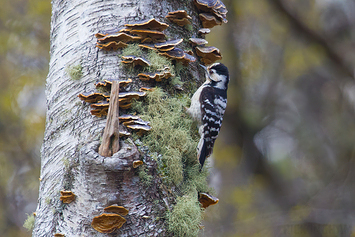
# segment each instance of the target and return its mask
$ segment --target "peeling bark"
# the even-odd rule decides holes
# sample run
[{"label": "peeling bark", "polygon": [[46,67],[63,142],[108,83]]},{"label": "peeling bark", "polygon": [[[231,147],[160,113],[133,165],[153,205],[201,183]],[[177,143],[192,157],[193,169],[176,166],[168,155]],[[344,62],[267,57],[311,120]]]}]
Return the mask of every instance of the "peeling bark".
[{"label": "peeling bark", "polygon": [[[91,226],[92,217],[102,214],[105,207],[114,204],[123,206],[129,210],[129,214],[125,217],[128,221],[118,230],[114,232],[109,236],[166,236],[166,226],[161,216],[174,201],[164,189],[161,181],[155,171],[156,166],[155,161],[139,153],[135,145],[127,140],[120,143],[120,150],[111,157],[100,156],[97,152],[106,122],[106,118],[98,118],[91,115],[89,106],[78,99],[77,95],[85,91],[94,90],[94,82],[99,79],[106,79],[124,77],[124,73],[118,68],[119,58],[115,52],[105,52],[95,47],[96,39],[93,35],[101,30],[116,29],[122,27],[127,23],[154,17],[159,20],[170,24],[172,28],[165,32],[172,38],[186,38],[186,30],[165,21],[164,17],[170,11],[179,9],[183,6],[193,18],[194,32],[189,32],[190,36],[196,36],[198,24],[198,16],[192,2],[172,1],[157,1],[121,0],[109,1],[91,0],[85,1],[71,0],[67,1],[53,0],[52,7],[50,65],[46,88],[47,104],[46,130],[41,152],[41,180],[35,226],[32,236],[52,236],[56,233],[60,233],[66,236],[108,236],[95,231]],[[142,156],[150,174],[154,177],[150,187],[143,186],[132,165],[133,160],[138,160]],[[66,67],[81,64],[83,71],[83,77],[73,82],[65,72]],[[60,200],[60,190],[71,190],[76,196],[76,200],[69,204],[63,204]],[[196,78],[200,78],[195,66],[186,69]]]},{"label": "peeling bark", "polygon": [[99,154],[102,156],[108,157],[113,155],[115,153],[120,149],[119,142],[119,82],[117,81],[113,81],[112,86],[110,98],[109,107],[106,126],[103,135],[103,139],[102,143],[99,148]]}]

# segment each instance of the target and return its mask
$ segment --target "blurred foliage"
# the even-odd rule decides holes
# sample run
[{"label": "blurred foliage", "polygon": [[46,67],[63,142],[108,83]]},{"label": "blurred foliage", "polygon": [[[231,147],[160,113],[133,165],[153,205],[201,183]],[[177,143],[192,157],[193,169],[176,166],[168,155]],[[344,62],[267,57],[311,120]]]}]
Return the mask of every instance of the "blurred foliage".
[{"label": "blurred foliage", "polygon": [[30,232],[28,232],[22,227],[26,218],[26,213],[31,214],[35,211],[38,194],[40,162],[40,147],[43,137],[45,117],[45,106],[44,85],[46,76],[48,71],[49,49],[50,18],[51,8],[50,1],[36,0],[3,0],[0,9],[0,76],[0,158],[0,230],[1,236],[30,236]]},{"label": "blurred foliage", "polygon": [[296,1],[265,0],[223,0],[228,9],[228,24],[213,28],[208,38],[209,44],[219,48],[223,56],[222,62],[229,67],[231,75],[230,87],[228,93],[228,104],[221,132],[214,149],[215,167],[209,180],[217,191],[220,202],[206,210],[205,229],[200,236],[355,236],[355,229],[352,221],[353,215],[355,192],[353,188],[355,180],[354,172],[355,122],[355,88],[354,77],[350,78],[355,64],[354,50],[355,30],[355,4],[351,0],[337,1],[300,0]]}]

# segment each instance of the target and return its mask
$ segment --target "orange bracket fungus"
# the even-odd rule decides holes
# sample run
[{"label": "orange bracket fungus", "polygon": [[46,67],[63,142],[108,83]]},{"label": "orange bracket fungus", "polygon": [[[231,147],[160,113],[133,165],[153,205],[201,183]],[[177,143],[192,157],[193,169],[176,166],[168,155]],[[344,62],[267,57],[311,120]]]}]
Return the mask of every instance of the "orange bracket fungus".
[{"label": "orange bracket fungus", "polygon": [[222,21],[218,19],[213,15],[209,13],[200,13],[199,16],[200,19],[204,28],[211,28],[217,25],[221,25],[222,23]]},{"label": "orange bracket fungus", "polygon": [[162,31],[169,27],[169,25],[158,21],[154,18],[153,18],[149,20],[144,20],[129,24],[125,24],[126,27],[130,29],[147,29],[151,30]]},{"label": "orange bracket fungus", "polygon": [[111,205],[113,206],[109,206],[105,208],[104,209],[105,212],[115,213],[121,215],[121,216],[125,216],[130,212],[127,209],[122,206]]},{"label": "orange bracket fungus", "polygon": [[[214,17],[220,24],[225,23],[229,22],[228,21],[226,18],[226,15],[228,11],[222,1],[218,0],[194,0],[194,2],[197,7],[203,14],[206,13],[210,13],[207,15]],[[205,26],[203,27],[210,28],[214,26],[214,25],[210,27]]]},{"label": "orange bracket fungus", "polygon": [[138,136],[139,135],[142,135],[151,130],[151,127],[149,125],[133,124],[131,125],[127,125],[127,128],[129,128],[133,130],[137,131]]},{"label": "orange bracket fungus", "polygon": [[165,41],[166,35],[163,33],[159,31],[150,30],[142,29],[133,29],[135,30],[130,30],[130,33],[142,37],[142,41],[141,42],[143,43],[148,42],[146,43],[155,42],[161,42]]},{"label": "orange bracket fungus", "polygon": [[90,111],[92,115],[99,117],[106,116],[108,112],[108,107],[106,108],[94,109]]},{"label": "orange bracket fungus", "polygon": [[143,161],[139,160],[135,161],[133,161],[133,168],[136,168],[143,164]]},{"label": "orange bracket fungus", "polygon": [[183,59],[185,54],[183,50],[179,48],[175,48],[172,50],[168,51],[159,53],[160,55],[168,57],[172,59]]},{"label": "orange bracket fungus", "polygon": [[94,103],[109,98],[109,95],[106,95],[102,93],[94,92],[85,92],[78,95],[78,97],[82,100],[89,103]]},{"label": "orange bracket fungus", "polygon": [[[95,82],[95,85],[97,89],[100,88],[104,88],[106,90],[111,90],[112,82],[113,81],[117,81],[114,79],[105,79],[107,80],[97,82],[96,84]],[[120,87],[124,87],[128,85],[128,84],[132,82],[131,78],[126,80],[120,80],[118,81],[120,86]]]},{"label": "orange bracket fungus", "polygon": [[206,36],[205,35],[210,33],[211,30],[208,28],[201,28],[200,30],[199,28],[198,34],[202,36]]},{"label": "orange bracket fungus", "polygon": [[197,46],[208,44],[208,41],[204,39],[200,38],[189,38],[189,42],[194,46],[198,45]]},{"label": "orange bracket fungus", "polygon": [[139,79],[143,81],[147,81],[154,80],[158,82],[162,81],[163,79],[167,79],[171,77],[172,75],[170,71],[168,70],[159,72],[151,73],[142,73],[138,74]]},{"label": "orange bracket fungus", "polygon": [[138,135],[141,135],[146,132],[151,130],[151,127],[148,125],[151,124],[147,121],[142,120],[142,119],[137,116],[129,115],[124,115],[119,117],[123,125],[133,130],[137,131]]},{"label": "orange bracket fungus", "polygon": [[127,137],[132,136],[130,135],[132,134],[127,131],[121,131],[120,129],[119,134],[119,136],[122,137]]},{"label": "orange bracket fungus", "polygon": [[154,47],[160,51],[168,51],[174,49],[174,47],[181,43],[182,41],[183,43],[183,39],[177,39],[175,40],[171,40],[159,43],[154,44]]},{"label": "orange bracket fungus", "polygon": [[201,204],[203,208],[207,208],[208,206],[217,204],[219,201],[219,199],[209,194],[205,193],[200,193],[199,196],[199,201]]},{"label": "orange bracket fungus", "polygon": [[99,216],[94,217],[92,222],[91,224],[94,229],[99,232],[104,233],[111,233],[117,229],[121,228],[122,226],[126,221],[126,219],[121,216],[117,214],[108,214],[104,213]]},{"label": "orange bracket fungus", "polygon": [[61,195],[60,200],[64,203],[68,204],[75,200],[75,196],[72,191],[60,191]]},{"label": "orange bracket fungus", "polygon": [[125,43],[138,41],[141,40],[141,37],[129,35],[129,34],[122,32],[114,35],[109,35],[102,38],[99,38],[98,41],[101,44],[103,44],[114,41],[115,42],[121,42]]},{"label": "orange bracket fungus", "polygon": [[189,20],[193,19],[187,14],[188,13],[184,10],[176,10],[178,11],[171,12],[170,11],[166,17],[166,18],[180,26],[184,26],[188,24],[192,24],[191,23]]},{"label": "orange bracket fungus", "polygon": [[121,42],[115,42],[113,41],[106,44],[102,44],[98,43],[97,44],[96,48],[97,47],[104,50],[108,51],[112,51],[112,50],[114,51],[120,48],[123,48],[127,46],[127,44],[123,42],[119,41]]},{"label": "orange bracket fungus", "polygon": [[142,92],[151,91],[149,92],[154,91],[154,88],[146,87],[142,87],[138,90]]},{"label": "orange bracket fungus", "polygon": [[144,67],[149,66],[151,65],[149,61],[142,57],[138,57],[131,55],[127,55],[129,56],[124,56],[120,57],[124,60],[122,60],[122,63],[127,64],[131,64],[135,67],[136,66],[140,66]]},{"label": "orange bracket fungus", "polygon": [[201,61],[205,64],[211,64],[218,60],[222,59],[222,55],[220,53],[219,49],[213,46],[208,46],[210,47],[196,47],[196,53],[200,58],[201,56]]}]

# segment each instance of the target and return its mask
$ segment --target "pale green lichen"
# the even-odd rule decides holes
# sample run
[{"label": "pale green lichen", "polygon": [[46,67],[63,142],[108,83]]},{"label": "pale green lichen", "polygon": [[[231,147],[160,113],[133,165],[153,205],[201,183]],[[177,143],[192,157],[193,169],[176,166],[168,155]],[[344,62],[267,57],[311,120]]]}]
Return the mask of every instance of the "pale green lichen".
[{"label": "pale green lichen", "polygon": [[142,119],[150,122],[153,129],[145,136],[141,139],[144,145],[148,146],[151,152],[156,152],[162,155],[162,157],[158,163],[160,172],[167,183],[172,183],[176,185],[180,184],[183,180],[184,174],[183,170],[185,162],[192,163],[196,163],[196,149],[198,137],[194,131],[193,122],[183,111],[183,107],[187,104],[188,99],[185,95],[180,98],[168,97],[163,90],[159,88],[155,88],[153,92],[148,93],[145,103],[139,102],[133,104],[133,108],[140,114]]},{"label": "pale green lichen", "polygon": [[148,174],[147,172],[148,170],[146,166],[147,165],[141,165],[138,169],[138,175],[143,183],[144,184],[147,186],[149,186],[151,184],[153,177],[153,176]]},{"label": "pale green lichen", "polygon": [[122,50],[122,55],[125,56],[131,55],[135,56],[139,57],[137,56],[141,56],[143,55],[143,51],[142,50],[138,45],[139,44],[127,44],[129,45]]},{"label": "pale green lichen", "polygon": [[201,208],[196,195],[192,196],[185,195],[185,196],[177,198],[177,202],[174,208],[171,212],[167,212],[168,226],[168,231],[174,236],[185,237],[189,237],[198,236],[200,223],[201,223],[203,211]]},{"label": "pale green lichen", "polygon": [[33,214],[30,215],[26,213],[27,217],[23,225],[23,226],[27,231],[31,231],[34,227],[35,221],[35,215]]},{"label": "pale green lichen", "polygon": [[79,80],[82,76],[83,75],[82,70],[83,69],[81,65],[79,63],[78,65],[72,66],[68,66],[66,70],[66,72],[72,80]]}]

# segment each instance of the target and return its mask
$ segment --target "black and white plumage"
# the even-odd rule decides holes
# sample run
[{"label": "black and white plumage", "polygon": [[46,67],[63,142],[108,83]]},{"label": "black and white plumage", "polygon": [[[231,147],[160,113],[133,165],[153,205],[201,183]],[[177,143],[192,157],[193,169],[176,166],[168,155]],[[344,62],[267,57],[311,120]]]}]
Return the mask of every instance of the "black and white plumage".
[{"label": "black and white plumage", "polygon": [[217,137],[221,127],[227,103],[227,92],[229,80],[229,75],[228,68],[221,63],[215,63],[208,67],[202,66],[206,71],[206,80],[198,89],[191,98],[191,106],[187,109],[187,113],[191,115],[199,124],[199,131],[201,138],[197,148],[198,158],[202,168],[206,158],[212,154],[214,143]]}]

